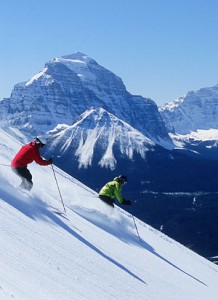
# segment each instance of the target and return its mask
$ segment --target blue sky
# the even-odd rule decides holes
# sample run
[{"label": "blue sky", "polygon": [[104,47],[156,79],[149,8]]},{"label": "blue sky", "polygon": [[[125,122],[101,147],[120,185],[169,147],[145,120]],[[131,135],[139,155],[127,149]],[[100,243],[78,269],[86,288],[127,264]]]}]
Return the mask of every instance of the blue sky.
[{"label": "blue sky", "polygon": [[103,66],[121,77],[129,92],[151,98],[159,105],[173,100],[189,91],[218,84],[218,0],[92,0],[0,0],[0,99],[10,96],[14,84],[27,80],[40,71],[46,62],[56,57],[79,51],[90,56]]}]

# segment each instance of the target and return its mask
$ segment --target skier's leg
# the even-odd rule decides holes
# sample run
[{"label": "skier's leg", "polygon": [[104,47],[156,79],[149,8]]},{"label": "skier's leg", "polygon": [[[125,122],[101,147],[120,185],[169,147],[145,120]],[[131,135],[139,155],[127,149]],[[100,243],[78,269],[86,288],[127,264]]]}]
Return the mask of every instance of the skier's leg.
[{"label": "skier's leg", "polygon": [[32,176],[30,172],[27,168],[12,168],[12,169],[16,175],[17,174],[20,177],[22,181],[20,185],[21,188],[30,191],[33,185],[32,178]]},{"label": "skier's leg", "polygon": [[108,205],[112,207],[114,207],[113,200],[109,197],[103,195],[99,195],[99,198]]},{"label": "skier's leg", "polygon": [[29,191],[32,189],[33,184],[32,180],[32,176],[30,172],[27,168],[23,168],[22,173],[22,181],[21,186],[25,189]]}]

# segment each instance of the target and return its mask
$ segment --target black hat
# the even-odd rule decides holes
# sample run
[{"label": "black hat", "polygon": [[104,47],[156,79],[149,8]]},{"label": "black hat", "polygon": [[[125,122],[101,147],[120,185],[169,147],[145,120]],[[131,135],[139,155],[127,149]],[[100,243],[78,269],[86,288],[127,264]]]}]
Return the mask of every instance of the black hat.
[{"label": "black hat", "polygon": [[124,175],[120,175],[118,178],[119,182],[123,184],[123,183],[127,183],[127,181],[128,181],[126,176]]},{"label": "black hat", "polygon": [[35,139],[36,144],[40,147],[41,147],[41,148],[45,146],[45,145],[37,136]]}]

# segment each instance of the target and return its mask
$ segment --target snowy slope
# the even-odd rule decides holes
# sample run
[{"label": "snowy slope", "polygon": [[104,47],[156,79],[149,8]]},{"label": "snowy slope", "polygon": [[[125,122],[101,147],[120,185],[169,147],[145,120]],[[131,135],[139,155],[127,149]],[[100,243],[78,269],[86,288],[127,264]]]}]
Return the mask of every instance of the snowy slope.
[{"label": "snowy slope", "polygon": [[79,300],[83,299],[96,300],[101,299],[180,300],[212,300],[216,299],[218,290],[218,267],[145,224],[136,220],[141,239],[139,243],[131,215],[117,207],[112,211],[99,201],[95,192],[55,167],[56,174],[64,202],[67,209],[67,216],[63,217],[54,213],[55,209],[63,210],[51,167],[41,167],[35,164],[30,166],[33,175],[34,185],[32,192],[25,194],[17,188],[19,180],[11,171],[9,165],[12,158],[20,146],[18,142],[0,130],[1,163],[0,170],[0,243],[1,247],[0,266],[0,300],[12,299],[21,300]]}]

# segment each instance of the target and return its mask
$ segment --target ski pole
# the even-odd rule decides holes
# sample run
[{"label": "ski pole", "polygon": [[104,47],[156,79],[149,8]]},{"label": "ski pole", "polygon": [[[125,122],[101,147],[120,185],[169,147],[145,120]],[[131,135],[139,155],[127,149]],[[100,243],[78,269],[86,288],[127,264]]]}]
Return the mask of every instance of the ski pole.
[{"label": "ski pole", "polygon": [[60,190],[56,176],[53,165],[52,163],[51,165],[53,172],[56,183],[60,197],[64,210],[65,214],[66,212],[66,211],[63,200]]},{"label": "ski pole", "polygon": [[135,220],[135,219],[132,213],[132,208],[131,211],[131,216],[132,216],[135,227],[138,237],[140,244],[141,242],[141,240],[138,230]]}]

